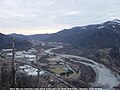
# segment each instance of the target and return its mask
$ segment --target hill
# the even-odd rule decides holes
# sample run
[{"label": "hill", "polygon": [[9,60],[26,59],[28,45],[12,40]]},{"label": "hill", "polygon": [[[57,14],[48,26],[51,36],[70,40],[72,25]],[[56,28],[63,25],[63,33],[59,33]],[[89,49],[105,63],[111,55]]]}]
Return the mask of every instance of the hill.
[{"label": "hill", "polygon": [[51,34],[38,34],[30,35],[26,35],[14,33],[10,34],[9,35],[16,38],[20,38],[26,40],[30,40],[39,41],[43,41],[47,39],[50,35]]},{"label": "hill", "polygon": [[[0,33],[0,49],[7,48],[12,48],[13,37],[9,35],[7,35]],[[32,44],[26,40],[21,39],[19,38],[15,38],[15,45],[16,49],[21,49],[26,48],[32,46]]]},{"label": "hill", "polygon": [[[112,47],[117,44],[119,44],[120,46],[120,20],[115,19],[115,20],[105,22],[105,23],[100,24],[90,25],[79,27],[74,27],[70,29],[65,29],[57,33],[53,34],[50,35],[46,40],[46,41],[50,41],[61,42],[72,44],[73,46],[85,48],[107,48]],[[117,39],[117,43],[116,41]]]},{"label": "hill", "polygon": [[28,39],[32,40],[41,41],[48,41],[68,43],[74,46],[74,47],[81,48],[98,48],[96,49],[103,48],[108,48],[112,47],[117,44],[119,44],[120,46],[120,20],[116,19],[113,19],[115,20],[105,22],[105,23],[100,24],[96,24],[84,26],[78,27],[74,27],[70,29],[66,29],[62,30],[59,32],[52,34],[43,34],[27,35],[27,36],[19,34],[11,34],[11,36],[18,38],[23,38],[28,40]]}]

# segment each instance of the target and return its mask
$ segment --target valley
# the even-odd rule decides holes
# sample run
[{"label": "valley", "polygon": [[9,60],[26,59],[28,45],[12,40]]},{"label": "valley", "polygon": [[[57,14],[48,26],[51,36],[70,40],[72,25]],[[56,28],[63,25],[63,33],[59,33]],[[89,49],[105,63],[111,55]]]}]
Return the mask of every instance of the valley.
[{"label": "valley", "polygon": [[0,67],[1,73],[0,72],[1,79],[0,77],[1,88],[17,87],[44,88],[77,88],[75,89],[82,88],[96,88],[104,90],[111,90],[117,88],[119,90],[120,84],[120,60],[119,62],[120,56],[120,46],[119,48],[120,42],[120,36],[119,38],[120,32],[120,24],[119,20],[111,20],[113,21],[108,21],[101,24],[90,25],[79,27],[74,27],[70,29],[65,29],[59,32],[52,34],[40,34],[30,35],[12,34],[8,35],[0,34],[1,39],[0,40],[1,44],[0,45]]}]

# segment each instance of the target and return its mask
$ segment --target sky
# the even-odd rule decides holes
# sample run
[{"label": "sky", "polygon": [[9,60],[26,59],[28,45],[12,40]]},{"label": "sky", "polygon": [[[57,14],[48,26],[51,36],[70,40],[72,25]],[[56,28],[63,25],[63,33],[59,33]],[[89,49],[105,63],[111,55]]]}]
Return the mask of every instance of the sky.
[{"label": "sky", "polygon": [[90,24],[93,24],[102,23],[109,20],[116,19],[114,18],[120,19],[120,0],[0,0],[0,32],[5,34],[16,33],[29,35],[30,34],[37,34],[50,33],[54,33],[66,28],[66,29],[69,28],[76,26],[82,26]]}]

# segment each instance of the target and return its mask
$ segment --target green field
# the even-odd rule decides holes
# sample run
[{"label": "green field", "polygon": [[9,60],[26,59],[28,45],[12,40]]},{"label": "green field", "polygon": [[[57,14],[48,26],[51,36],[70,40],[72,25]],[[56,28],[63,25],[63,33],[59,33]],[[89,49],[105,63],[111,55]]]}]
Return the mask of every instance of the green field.
[{"label": "green field", "polygon": [[56,68],[50,70],[53,72],[57,74],[59,74],[65,71],[64,70],[64,69],[60,67],[56,67]]}]

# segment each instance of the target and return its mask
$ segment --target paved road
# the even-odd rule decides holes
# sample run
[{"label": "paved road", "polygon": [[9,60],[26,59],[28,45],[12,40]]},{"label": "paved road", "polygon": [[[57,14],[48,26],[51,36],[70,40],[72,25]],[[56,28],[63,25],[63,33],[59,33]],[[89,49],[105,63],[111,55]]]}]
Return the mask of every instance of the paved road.
[{"label": "paved road", "polygon": [[[70,88],[76,88],[74,86],[68,83],[57,76],[44,69],[40,68],[40,69],[53,77],[60,81],[66,85]],[[32,62],[26,62],[22,61],[18,60],[20,61],[16,60],[15,61],[15,62],[20,63],[31,66],[37,69],[38,67],[32,64],[30,63]],[[5,57],[11,59],[11,58],[4,56]],[[1,54],[0,56],[2,56]]]},{"label": "paved road", "polygon": [[[97,77],[96,75],[96,82],[91,84],[93,86],[98,86],[103,87],[109,89],[113,87],[118,85],[119,83],[120,85],[120,82],[116,77],[114,73],[115,72],[113,72],[109,69],[103,65],[96,62],[87,58],[73,55],[62,54],[58,54],[51,51],[53,50],[63,48],[63,46],[57,46],[54,48],[50,48],[52,49],[45,50],[45,53],[47,53],[51,55],[57,54],[56,55],[64,58],[68,58],[72,61],[79,63],[81,63],[88,66],[92,67],[96,73]],[[90,63],[86,63],[86,61],[92,62]],[[71,58],[75,58],[75,59],[71,59]],[[76,58],[78,60],[75,60]],[[82,59],[82,63],[81,61]]]},{"label": "paved road", "polygon": [[[40,68],[41,70],[52,76],[60,81],[66,85],[71,88],[75,88],[75,87],[63,80],[55,75],[44,69]],[[26,63],[19,61],[16,60],[16,62],[25,64],[26,65],[32,66],[33,67],[37,69],[38,67],[28,62]]]}]

